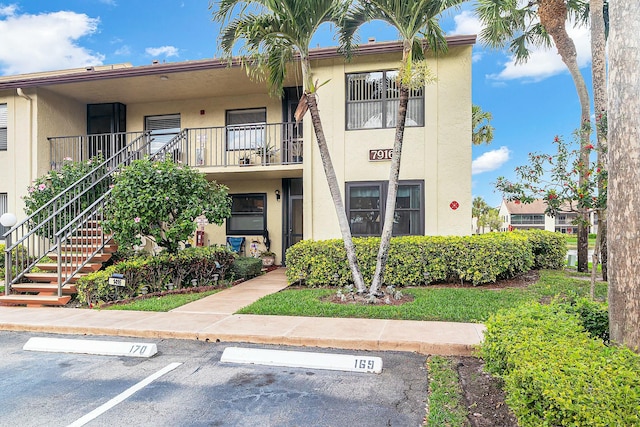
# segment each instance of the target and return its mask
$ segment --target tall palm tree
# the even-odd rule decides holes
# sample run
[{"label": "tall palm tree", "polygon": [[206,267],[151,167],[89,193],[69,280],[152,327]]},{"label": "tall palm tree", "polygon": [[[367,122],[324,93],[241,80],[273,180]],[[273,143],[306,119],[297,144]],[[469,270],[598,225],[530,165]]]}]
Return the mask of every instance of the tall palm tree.
[{"label": "tall palm tree", "polygon": [[479,234],[480,218],[484,215],[488,213],[491,208],[481,196],[478,196],[473,199],[472,204],[472,218],[476,218],[476,233]]},{"label": "tall palm tree", "polygon": [[640,125],[638,120],[640,108],[640,50],[640,3],[633,1],[612,1],[609,10],[610,19],[609,52],[609,80],[608,125],[609,161],[610,168],[608,199],[609,206],[610,258],[609,291],[608,296],[611,340],[640,352],[640,270],[637,258],[640,251],[640,205]]},{"label": "tall palm tree", "polygon": [[477,105],[472,105],[472,141],[473,145],[488,144],[492,142],[493,138],[494,127],[490,123],[493,117],[491,113],[483,111],[481,107]]},{"label": "tall palm tree", "polygon": [[[597,143],[597,164],[603,170],[608,170],[607,164],[606,145],[607,140],[606,129],[607,103],[606,48],[606,19],[605,8],[609,6],[606,0],[590,0],[589,6],[590,12],[590,26],[592,62],[591,66]],[[600,254],[602,267],[602,277],[604,281],[608,281],[608,264],[606,206],[601,206],[597,211],[598,215],[597,222],[598,226],[596,244],[594,255],[592,282],[595,282],[595,272],[597,268],[598,254]],[[598,194],[604,194],[606,187],[606,181],[601,174],[598,180]]]},{"label": "tall palm tree", "polygon": [[[230,58],[236,44],[242,41],[241,52],[245,59],[243,63],[254,77],[266,79],[271,94],[281,95],[288,65],[294,58],[295,53],[299,55],[304,91],[296,116],[297,120],[309,109],[322,162],[337,215],[352,276],[358,292],[365,292],[366,288],[359,267],[344,204],[324,133],[317,104],[316,93],[319,86],[314,82],[309,54],[311,40],[317,30],[323,23],[330,22],[339,23],[345,14],[348,3],[341,0],[222,0],[213,18],[226,26],[221,30],[220,45],[224,53]],[[212,1],[209,6],[213,8],[217,2]]]},{"label": "tall palm tree", "polygon": [[353,50],[356,32],[361,25],[372,20],[381,20],[395,27],[399,33],[402,44],[402,56],[398,80],[399,94],[399,106],[397,116],[395,137],[390,172],[384,222],[374,276],[369,291],[370,295],[377,295],[382,284],[393,229],[403,140],[409,95],[412,89],[421,88],[432,79],[425,62],[425,42],[435,52],[445,52],[447,47],[445,36],[436,19],[446,9],[461,4],[465,0],[366,0],[352,3],[348,16],[341,29],[341,45],[348,57]]},{"label": "tall palm tree", "polygon": [[[517,63],[526,61],[529,57],[529,48],[533,45],[550,47],[553,40],[558,53],[569,71],[576,88],[581,108],[580,127],[581,162],[583,166],[579,172],[579,185],[583,186],[588,181],[589,149],[585,148],[589,145],[590,133],[590,99],[586,84],[578,66],[575,44],[566,31],[566,23],[571,20],[577,24],[585,24],[588,16],[588,2],[584,0],[540,0],[525,2],[517,0],[477,0],[476,12],[484,27],[480,35],[482,40],[491,47],[502,47],[507,44]],[[584,272],[588,271],[588,211],[586,206],[579,206],[580,222],[578,226],[578,271]]]}]

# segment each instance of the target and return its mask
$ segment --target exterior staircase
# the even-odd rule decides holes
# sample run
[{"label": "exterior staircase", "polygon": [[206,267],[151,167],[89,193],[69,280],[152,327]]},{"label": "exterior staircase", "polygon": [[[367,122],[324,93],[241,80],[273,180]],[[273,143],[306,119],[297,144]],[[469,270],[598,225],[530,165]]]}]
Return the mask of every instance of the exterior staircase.
[{"label": "exterior staircase", "polygon": [[[109,236],[104,236],[98,221],[88,222],[87,227],[78,229],[74,235],[69,237],[65,244],[61,246],[60,256],[56,251],[50,252],[45,256],[52,261],[38,262],[29,272],[24,274],[24,278],[29,281],[13,284],[11,288],[14,293],[7,295],[0,295],[0,305],[24,305],[28,307],[59,306],[67,304],[73,295],[77,293],[76,284],[79,278],[89,273],[100,270],[118,248]],[[102,250],[96,254],[92,254],[94,246],[105,240]],[[60,288],[60,296],[58,293],[59,281],[64,278],[69,278]],[[59,278],[58,271],[61,273]]]},{"label": "exterior staircase", "polygon": [[[0,304],[36,306],[58,306],[67,304],[75,292],[78,278],[91,272],[99,270],[117,248],[111,237],[103,233],[100,226],[108,201],[113,176],[123,167],[150,154],[153,135],[149,132],[83,136],[78,138],[73,147],[85,147],[88,139],[96,138],[119,142],[128,141],[114,153],[103,162],[95,162],[95,168],[5,233],[5,294],[0,296]],[[179,160],[179,147],[186,135],[183,131],[149,156],[152,160],[169,156],[175,161]],[[59,163],[52,160],[52,165]]]}]

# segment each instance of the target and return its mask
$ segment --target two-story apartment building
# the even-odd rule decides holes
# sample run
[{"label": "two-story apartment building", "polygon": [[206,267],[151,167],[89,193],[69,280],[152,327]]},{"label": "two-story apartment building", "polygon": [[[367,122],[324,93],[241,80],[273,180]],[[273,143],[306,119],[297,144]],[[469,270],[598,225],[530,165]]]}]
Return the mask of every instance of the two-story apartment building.
[{"label": "two-story apartment building", "polygon": [[[252,81],[236,63],[215,59],[134,66],[124,64],[24,75],[0,77],[0,213],[11,212],[24,219],[22,199],[31,181],[60,164],[65,157],[83,161],[99,153],[107,157],[138,138],[152,138],[151,153],[173,138],[176,142],[173,152],[177,159],[200,170],[209,179],[227,185],[233,200],[232,216],[224,226],[204,225],[204,244],[224,244],[229,236],[246,237],[246,253],[253,246],[263,251],[267,242],[282,263],[284,251],[299,240],[337,238],[341,236],[309,119],[297,124],[292,117],[302,90],[298,64],[292,64],[282,100],[268,96],[266,85]],[[469,235],[468,221],[471,214],[471,54],[475,36],[449,36],[449,53],[428,59],[438,81],[412,93],[409,105],[394,231],[398,235]],[[354,236],[380,235],[390,163],[388,153],[393,144],[398,92],[394,83],[401,56],[401,45],[396,42],[362,44],[355,58],[348,63],[334,48],[315,49],[312,54],[315,79],[329,82],[319,90],[319,109]]]},{"label": "two-story apartment building", "polygon": [[574,212],[561,212],[553,218],[545,213],[547,206],[545,200],[539,199],[531,203],[522,203],[503,200],[500,207],[499,214],[503,221],[503,225],[500,231],[505,231],[517,229],[539,229],[558,232],[565,234],[576,234],[578,226],[575,223],[578,214]]}]

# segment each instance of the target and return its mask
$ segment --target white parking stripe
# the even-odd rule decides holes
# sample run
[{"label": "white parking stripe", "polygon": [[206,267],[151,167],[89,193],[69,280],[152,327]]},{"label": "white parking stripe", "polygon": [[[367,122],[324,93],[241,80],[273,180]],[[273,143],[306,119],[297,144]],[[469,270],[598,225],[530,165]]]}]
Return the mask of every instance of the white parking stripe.
[{"label": "white parking stripe", "polygon": [[182,363],[175,362],[168,365],[164,368],[149,376],[99,407],[72,423],[67,427],[79,427],[84,425],[115,406],[123,401],[152,382],[181,365]]}]

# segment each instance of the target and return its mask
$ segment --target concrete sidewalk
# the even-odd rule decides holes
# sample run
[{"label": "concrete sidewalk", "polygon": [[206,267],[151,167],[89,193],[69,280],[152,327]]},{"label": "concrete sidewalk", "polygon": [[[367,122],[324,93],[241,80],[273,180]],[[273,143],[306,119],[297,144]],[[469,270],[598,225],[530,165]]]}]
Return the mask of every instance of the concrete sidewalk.
[{"label": "concrete sidewalk", "polygon": [[264,296],[287,287],[283,268],[271,272],[210,296],[165,313],[57,308],[33,308],[0,306],[0,330],[11,331],[26,331],[46,333],[102,335],[148,338],[172,338],[227,342],[246,342],[251,343],[382,351],[387,350],[416,352],[423,354],[454,355],[470,355],[483,338],[484,325],[469,323],[409,321],[394,320],[320,318],[285,316],[234,315],[237,310]]}]

